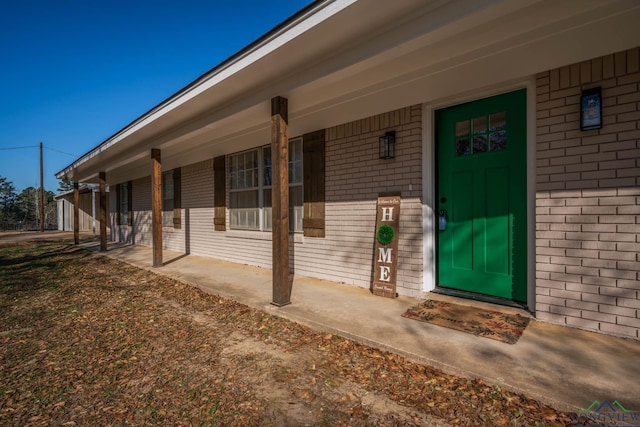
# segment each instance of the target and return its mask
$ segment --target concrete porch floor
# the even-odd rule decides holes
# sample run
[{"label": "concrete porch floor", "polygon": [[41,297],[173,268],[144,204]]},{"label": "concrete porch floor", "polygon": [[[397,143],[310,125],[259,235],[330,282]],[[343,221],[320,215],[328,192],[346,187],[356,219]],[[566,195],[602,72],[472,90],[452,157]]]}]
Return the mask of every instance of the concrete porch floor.
[{"label": "concrete porch floor", "polygon": [[[419,300],[406,297],[391,299],[374,296],[368,290],[306,277],[295,276],[290,305],[278,308],[272,305],[271,270],[167,251],[164,252],[164,266],[157,269],[151,268],[152,252],[148,247],[110,243],[105,255],[196,286],[207,292],[229,298],[266,312],[306,325],[317,330],[336,334],[402,355],[412,360],[439,368],[448,373],[481,380],[530,396],[564,410],[573,411],[587,407],[595,400],[618,400],[627,410],[640,410],[640,342],[539,322],[532,319],[518,343],[511,345],[438,326],[401,317],[407,308],[417,304]],[[528,314],[519,309],[431,294],[434,299],[447,299],[510,313]],[[95,242],[84,242],[81,247],[97,252],[100,246]]]}]

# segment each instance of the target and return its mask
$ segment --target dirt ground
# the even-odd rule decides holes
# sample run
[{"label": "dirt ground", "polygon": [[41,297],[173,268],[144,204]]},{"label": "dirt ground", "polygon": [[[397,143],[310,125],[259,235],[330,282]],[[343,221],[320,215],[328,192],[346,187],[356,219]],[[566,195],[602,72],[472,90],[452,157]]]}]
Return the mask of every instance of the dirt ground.
[{"label": "dirt ground", "polygon": [[433,368],[408,361],[398,355],[370,348],[339,336],[322,334],[297,324],[199,290],[185,284],[58,242],[0,245],[0,425],[124,426],[129,425],[314,426],[319,425],[382,426],[431,425],[570,425],[570,417],[525,396],[513,394],[494,386],[445,374]]},{"label": "dirt ground", "polygon": [[[73,232],[67,231],[56,231],[48,230],[43,232],[35,231],[0,231],[0,245],[6,246],[20,243],[33,242],[50,242],[73,241]],[[81,236],[85,239],[94,237],[87,232],[83,232]]]}]

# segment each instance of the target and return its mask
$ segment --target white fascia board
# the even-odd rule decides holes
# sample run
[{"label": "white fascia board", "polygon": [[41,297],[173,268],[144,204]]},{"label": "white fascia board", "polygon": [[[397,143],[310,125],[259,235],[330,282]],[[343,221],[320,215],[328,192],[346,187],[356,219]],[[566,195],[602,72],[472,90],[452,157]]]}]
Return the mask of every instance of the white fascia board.
[{"label": "white fascia board", "polygon": [[56,174],[58,179],[74,174],[74,169],[107,150],[156,120],[208,90],[275,51],[300,35],[345,9],[359,0],[328,0],[311,9],[283,27],[278,29],[242,54],[230,60],[224,62],[169,99],[162,103],[104,142]]}]

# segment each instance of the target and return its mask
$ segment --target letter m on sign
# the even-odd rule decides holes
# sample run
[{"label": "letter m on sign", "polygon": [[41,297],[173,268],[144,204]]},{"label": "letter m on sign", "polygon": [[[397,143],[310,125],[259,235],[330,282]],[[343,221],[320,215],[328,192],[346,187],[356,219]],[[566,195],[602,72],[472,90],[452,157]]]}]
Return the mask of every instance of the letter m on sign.
[{"label": "letter m on sign", "polygon": [[381,263],[388,263],[388,264],[392,263],[392,256],[391,258],[392,252],[392,248],[388,248],[380,247],[379,250],[379,255],[378,262]]}]

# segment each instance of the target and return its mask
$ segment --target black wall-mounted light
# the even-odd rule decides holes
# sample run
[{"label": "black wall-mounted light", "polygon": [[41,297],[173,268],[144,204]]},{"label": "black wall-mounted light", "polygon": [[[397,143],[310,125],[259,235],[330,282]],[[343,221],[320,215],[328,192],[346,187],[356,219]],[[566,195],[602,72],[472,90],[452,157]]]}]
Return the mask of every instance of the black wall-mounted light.
[{"label": "black wall-mounted light", "polygon": [[598,129],[602,128],[602,102],[601,87],[587,89],[582,91],[581,100],[581,117],[580,115],[581,130],[585,131],[588,130]]},{"label": "black wall-mounted light", "polygon": [[379,159],[393,159],[395,156],[395,141],[396,143],[395,131],[390,131],[379,137]]}]

